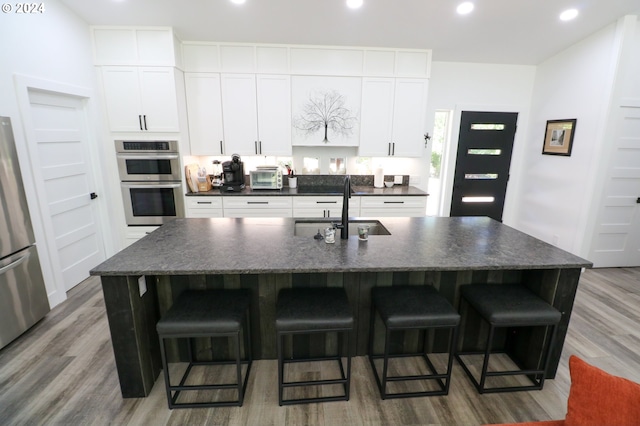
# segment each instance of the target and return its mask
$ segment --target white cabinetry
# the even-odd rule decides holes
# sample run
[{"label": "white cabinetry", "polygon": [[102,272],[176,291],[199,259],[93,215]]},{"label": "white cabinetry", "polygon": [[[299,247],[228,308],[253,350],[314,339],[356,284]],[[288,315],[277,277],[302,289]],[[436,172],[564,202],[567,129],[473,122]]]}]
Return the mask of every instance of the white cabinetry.
[{"label": "white cabinetry", "polygon": [[258,151],[257,116],[255,74],[223,74],[221,84],[222,99],[223,121],[225,140],[225,146],[228,152],[243,155],[256,155]]},{"label": "white cabinetry", "polygon": [[223,217],[223,202],[221,196],[191,196],[187,197],[186,208],[187,206],[186,216],[190,218],[210,218]]},{"label": "white cabinetry", "polygon": [[426,215],[426,206],[427,196],[362,196],[360,204],[360,217],[420,217]]},{"label": "white cabinetry", "polygon": [[384,156],[415,157],[421,156],[424,139],[424,126],[425,122],[428,81],[423,79],[364,78],[363,85],[361,119],[361,127],[359,155],[380,157]]},{"label": "white cabinetry", "polygon": [[102,67],[102,77],[108,117],[111,130],[115,132],[179,132],[178,110],[174,69],[169,67],[110,67]]},{"label": "white cabinetry", "polygon": [[152,232],[158,228],[158,226],[127,226],[125,237],[125,247],[129,246]]},{"label": "white cabinetry", "polygon": [[216,73],[185,73],[186,98],[191,155],[225,155],[223,140],[224,140],[220,80],[220,75]]},{"label": "white cabinetry", "polygon": [[138,65],[175,66],[175,50],[173,33],[171,28],[155,27],[137,28],[92,27],[94,51],[94,64],[99,65]]},{"label": "white cabinetry", "polygon": [[291,88],[290,77],[285,75],[257,75],[257,106],[258,128],[258,155],[288,156],[292,155],[291,136]]},{"label": "white cabinetry", "polygon": [[246,217],[292,217],[292,197],[288,196],[225,196],[223,199],[224,217],[233,217],[237,218]]},{"label": "white cabinetry", "polygon": [[391,155],[392,128],[394,96],[394,79],[390,78],[366,78],[363,80],[362,97],[361,125],[359,155],[363,156],[382,157]]},{"label": "white cabinetry", "polygon": [[[299,218],[314,218],[318,217],[333,218],[340,218],[342,214],[343,196],[297,196],[293,198],[293,216]],[[360,197],[352,197],[349,201],[349,216],[359,216],[360,206]]]},{"label": "white cabinetry", "polygon": [[291,155],[291,115],[290,76],[242,74],[222,74],[221,86],[224,136],[225,146],[227,151],[244,155]]}]

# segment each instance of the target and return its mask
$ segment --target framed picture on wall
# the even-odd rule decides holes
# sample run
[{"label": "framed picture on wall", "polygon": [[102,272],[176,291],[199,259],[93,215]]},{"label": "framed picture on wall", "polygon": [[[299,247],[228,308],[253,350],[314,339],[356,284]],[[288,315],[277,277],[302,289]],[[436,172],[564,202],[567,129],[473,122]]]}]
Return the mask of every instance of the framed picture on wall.
[{"label": "framed picture on wall", "polygon": [[565,119],[563,120],[547,120],[546,129],[542,154],[555,155],[570,156],[571,154],[572,146],[577,119]]}]

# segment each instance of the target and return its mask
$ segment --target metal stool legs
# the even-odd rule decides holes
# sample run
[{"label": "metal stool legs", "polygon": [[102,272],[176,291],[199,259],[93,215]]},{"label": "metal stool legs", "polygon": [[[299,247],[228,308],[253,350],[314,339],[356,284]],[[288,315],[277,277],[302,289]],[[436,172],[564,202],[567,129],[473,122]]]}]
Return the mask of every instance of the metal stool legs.
[{"label": "metal stool legs", "polygon": [[[242,406],[246,390],[252,362],[252,352],[248,310],[242,326],[237,332],[229,333],[211,333],[204,336],[166,335],[159,336],[161,357],[164,372],[165,386],[169,408],[189,408],[231,406]],[[229,337],[235,346],[235,359],[228,361],[194,361],[191,342],[192,337]],[[222,384],[218,383],[195,385],[185,385],[188,379],[193,367],[204,365],[235,365],[236,374],[236,383]],[[178,385],[171,385],[169,369],[166,352],[166,339],[188,339],[188,358],[189,364]],[[194,402],[178,403],[180,392],[209,390],[228,390],[236,389],[238,399],[212,402]],[[245,360],[241,358],[241,332],[244,338]],[[242,374],[242,367],[245,363],[247,367],[243,381]]]},{"label": "metal stool legs", "polygon": [[[370,322],[369,359],[382,399],[418,397],[424,396],[447,395],[449,390],[455,345],[457,341],[458,326],[418,327],[403,327],[393,328],[385,325],[384,355],[376,355],[374,351],[375,328],[376,310],[372,303]],[[426,345],[427,341],[427,333],[428,329],[450,329],[447,369],[444,373],[439,373],[428,356]],[[417,353],[390,354],[390,346],[391,336],[394,331],[405,331],[407,330],[422,330],[423,338],[422,351]],[[402,376],[388,376],[390,358],[422,357],[431,374],[408,375]],[[440,387],[436,390],[407,392],[387,393],[387,382],[415,381],[420,380],[435,380]],[[383,365],[381,378],[375,363],[375,359],[383,359]]]},{"label": "metal stool legs", "polygon": [[[293,332],[277,332],[277,339],[278,367],[278,388],[279,406],[286,405],[319,402],[342,401],[348,401],[350,397],[351,355],[349,351],[350,329],[344,330],[339,330],[332,329],[328,330],[320,330]],[[284,359],[284,338],[297,334],[328,333],[335,332],[338,334],[338,353],[334,356],[326,356],[311,358],[306,358]],[[324,361],[337,361],[340,372],[340,378],[332,379],[300,381],[288,382],[284,381],[285,366],[288,364],[304,362],[322,362]],[[331,385],[337,385],[343,385],[344,394],[335,396],[284,399],[284,389],[288,388]],[[345,336],[347,352],[346,357],[346,373],[342,359],[342,353],[344,348],[341,337]]]}]

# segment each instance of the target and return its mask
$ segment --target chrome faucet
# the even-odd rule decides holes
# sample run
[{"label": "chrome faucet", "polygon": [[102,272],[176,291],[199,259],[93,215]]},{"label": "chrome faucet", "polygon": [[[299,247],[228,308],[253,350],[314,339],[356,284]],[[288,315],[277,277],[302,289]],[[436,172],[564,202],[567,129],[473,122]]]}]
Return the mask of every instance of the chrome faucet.
[{"label": "chrome faucet", "polygon": [[349,210],[349,200],[351,193],[350,175],[346,175],[345,178],[343,194],[343,199],[342,214],[341,223],[335,227],[341,230],[341,239],[348,239],[349,217],[348,218]]}]

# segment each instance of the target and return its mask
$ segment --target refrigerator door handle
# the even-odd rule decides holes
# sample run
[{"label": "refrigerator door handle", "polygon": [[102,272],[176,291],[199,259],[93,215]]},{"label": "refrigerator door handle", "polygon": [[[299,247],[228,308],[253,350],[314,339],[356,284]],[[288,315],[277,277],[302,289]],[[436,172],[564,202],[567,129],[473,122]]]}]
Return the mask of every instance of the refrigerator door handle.
[{"label": "refrigerator door handle", "polygon": [[10,270],[13,269],[26,261],[30,256],[30,252],[26,252],[28,253],[22,256],[18,259],[4,267],[0,268],[0,275],[1,275]]}]

